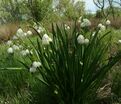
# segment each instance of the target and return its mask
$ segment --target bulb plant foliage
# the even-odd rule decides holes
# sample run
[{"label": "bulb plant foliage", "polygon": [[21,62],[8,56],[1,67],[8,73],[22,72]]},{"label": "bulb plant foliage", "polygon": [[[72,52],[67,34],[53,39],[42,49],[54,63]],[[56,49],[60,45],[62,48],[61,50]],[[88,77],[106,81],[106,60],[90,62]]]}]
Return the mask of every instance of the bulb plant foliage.
[{"label": "bulb plant foliage", "polygon": [[[46,45],[41,43],[44,41],[40,35],[38,40],[37,38],[37,46],[33,44],[34,49],[35,48],[37,56],[39,57],[39,62],[41,62],[41,65],[36,69],[37,73],[37,77],[39,72],[41,77],[38,77],[39,79],[40,80],[52,90],[53,90],[53,94],[57,97],[59,104],[89,104],[91,103],[90,96],[91,94],[91,96],[96,93],[96,91],[99,87],[101,82],[104,78],[106,74],[121,58],[121,53],[119,52],[112,56],[109,55],[110,39],[111,38],[108,39],[110,32],[105,32],[107,33],[101,34],[99,32],[99,28],[97,28],[94,36],[88,34],[83,32],[83,33],[79,30],[77,28],[75,23],[74,27],[70,27],[72,32],[68,32],[64,27],[64,25],[60,26],[56,25],[52,25],[52,34],[51,38],[48,36],[51,41],[47,40],[50,41]],[[22,63],[25,65],[26,67],[26,63]]]}]

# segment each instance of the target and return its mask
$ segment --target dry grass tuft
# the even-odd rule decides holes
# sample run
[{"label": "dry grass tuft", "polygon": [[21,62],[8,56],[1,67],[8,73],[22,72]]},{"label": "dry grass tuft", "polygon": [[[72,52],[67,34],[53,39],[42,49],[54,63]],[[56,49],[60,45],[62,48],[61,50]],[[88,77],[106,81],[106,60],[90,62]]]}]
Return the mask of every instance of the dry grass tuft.
[{"label": "dry grass tuft", "polygon": [[5,24],[0,26],[0,42],[3,42],[9,40],[16,32],[19,26],[19,23],[17,22],[13,23],[11,23]]}]

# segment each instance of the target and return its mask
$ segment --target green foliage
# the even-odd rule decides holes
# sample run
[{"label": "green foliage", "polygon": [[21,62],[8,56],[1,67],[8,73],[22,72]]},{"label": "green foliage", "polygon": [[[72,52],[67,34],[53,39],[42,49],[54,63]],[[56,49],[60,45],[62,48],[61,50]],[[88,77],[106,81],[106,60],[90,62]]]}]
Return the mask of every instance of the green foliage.
[{"label": "green foliage", "polygon": [[75,3],[75,1],[67,0],[59,0],[59,4],[57,6],[58,11],[60,15],[64,16],[68,19],[70,19],[68,20],[74,19],[74,20],[78,18],[82,15],[83,15],[85,11],[85,7],[84,9],[85,5],[84,2],[80,1],[79,1]]},{"label": "green foliage", "polygon": [[0,3],[1,7],[0,8],[1,20],[3,20],[3,22],[18,21],[25,19],[27,19],[27,15],[26,14],[28,13],[28,9],[26,5],[26,1],[24,0],[19,1],[21,0],[2,0]]},{"label": "green foliage", "polygon": [[[67,29],[66,31],[63,25],[61,28],[56,25],[56,27],[52,26],[53,42],[51,42],[49,46],[45,46],[41,44],[41,36],[39,41],[38,39],[37,42],[38,46],[36,48],[34,44],[33,45],[42,64],[42,65],[38,70],[43,78],[39,78],[39,80],[50,88],[50,89],[55,95],[60,103],[61,104],[90,104],[94,104],[94,98],[96,94],[96,91],[99,87],[101,82],[104,78],[106,74],[121,58],[121,54],[120,52],[113,56],[107,56],[109,51],[110,40],[111,39],[106,37],[108,37],[110,32],[104,33],[106,34],[100,35],[98,34],[99,30],[97,29],[95,36],[89,36],[90,40],[89,44],[83,45],[85,44],[79,44],[77,40],[77,38],[80,34],[80,30],[77,30],[76,25],[73,26],[75,27],[71,27],[72,32],[68,34]],[[87,30],[86,33],[84,31],[83,33],[86,38],[87,34]],[[107,41],[104,40],[106,39]]]},{"label": "green foliage", "polygon": [[121,66],[119,65],[117,65],[116,69],[113,70],[111,74],[112,76],[112,92],[114,99],[114,101],[121,103],[120,96],[121,98],[121,73],[120,68]]},{"label": "green foliage", "polygon": [[52,91],[50,88],[41,82],[35,77],[33,77],[33,80],[31,77],[30,86],[30,94],[32,95],[31,98],[30,104],[57,104],[57,100]]},{"label": "green foliage", "polygon": [[30,10],[32,16],[35,21],[42,21],[44,18],[45,17],[48,15],[48,12],[49,14],[52,9],[52,0],[47,0],[49,1],[43,0],[29,0],[28,2],[28,6]]}]

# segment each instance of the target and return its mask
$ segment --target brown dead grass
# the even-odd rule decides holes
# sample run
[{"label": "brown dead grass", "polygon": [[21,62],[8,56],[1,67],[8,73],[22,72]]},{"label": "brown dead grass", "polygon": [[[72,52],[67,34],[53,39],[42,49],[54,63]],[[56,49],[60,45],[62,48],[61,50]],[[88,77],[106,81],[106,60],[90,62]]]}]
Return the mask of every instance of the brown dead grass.
[{"label": "brown dead grass", "polygon": [[16,32],[19,26],[19,23],[17,22],[13,23],[11,23],[5,24],[0,26],[0,42],[9,40]]}]

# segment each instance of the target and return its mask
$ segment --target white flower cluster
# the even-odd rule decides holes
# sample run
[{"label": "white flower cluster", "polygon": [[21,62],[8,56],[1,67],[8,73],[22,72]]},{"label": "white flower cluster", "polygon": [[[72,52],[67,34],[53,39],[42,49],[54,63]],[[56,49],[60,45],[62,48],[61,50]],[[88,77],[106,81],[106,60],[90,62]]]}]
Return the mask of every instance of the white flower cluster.
[{"label": "white flower cluster", "polygon": [[52,42],[52,39],[46,34],[44,34],[42,38],[42,44],[45,45],[49,45],[50,42]]},{"label": "white flower cluster", "polygon": [[14,53],[15,51],[20,52],[21,55],[24,56],[31,54],[33,54],[33,52],[31,50],[27,49],[23,49],[23,46],[22,45],[18,45],[14,44],[13,43],[10,39],[6,44],[10,47],[7,49],[7,53],[10,54]]},{"label": "white flower cluster", "polygon": [[81,27],[86,27],[91,26],[91,22],[87,19],[85,19],[87,18],[83,19],[81,23]]},{"label": "white flower cluster", "polygon": [[35,61],[32,63],[32,67],[30,67],[29,71],[30,69],[30,72],[34,73],[32,72],[36,72],[37,68],[41,66],[41,62],[37,61]]},{"label": "white flower cluster", "polygon": [[22,45],[18,45],[12,44],[14,43],[10,40],[6,43],[9,47],[7,50],[8,53],[11,54],[15,52],[13,51],[17,51],[20,50],[21,46]]},{"label": "white flower cluster", "polygon": [[106,27],[102,24],[100,23],[99,22],[98,27],[100,30],[101,31],[105,31],[106,29]]},{"label": "white flower cluster", "polygon": [[83,35],[79,35],[77,38],[78,45],[79,44],[88,44],[89,43],[89,39],[86,38],[85,40],[85,37]]},{"label": "white flower cluster", "polygon": [[19,28],[16,33],[16,36],[13,36],[13,39],[23,38],[24,37],[33,35],[32,31],[28,30],[30,31],[25,32],[20,28]]},{"label": "white flower cluster", "polygon": [[23,50],[20,52],[22,56],[26,56],[33,53],[31,52],[33,51],[28,50],[30,49],[27,49]]}]

